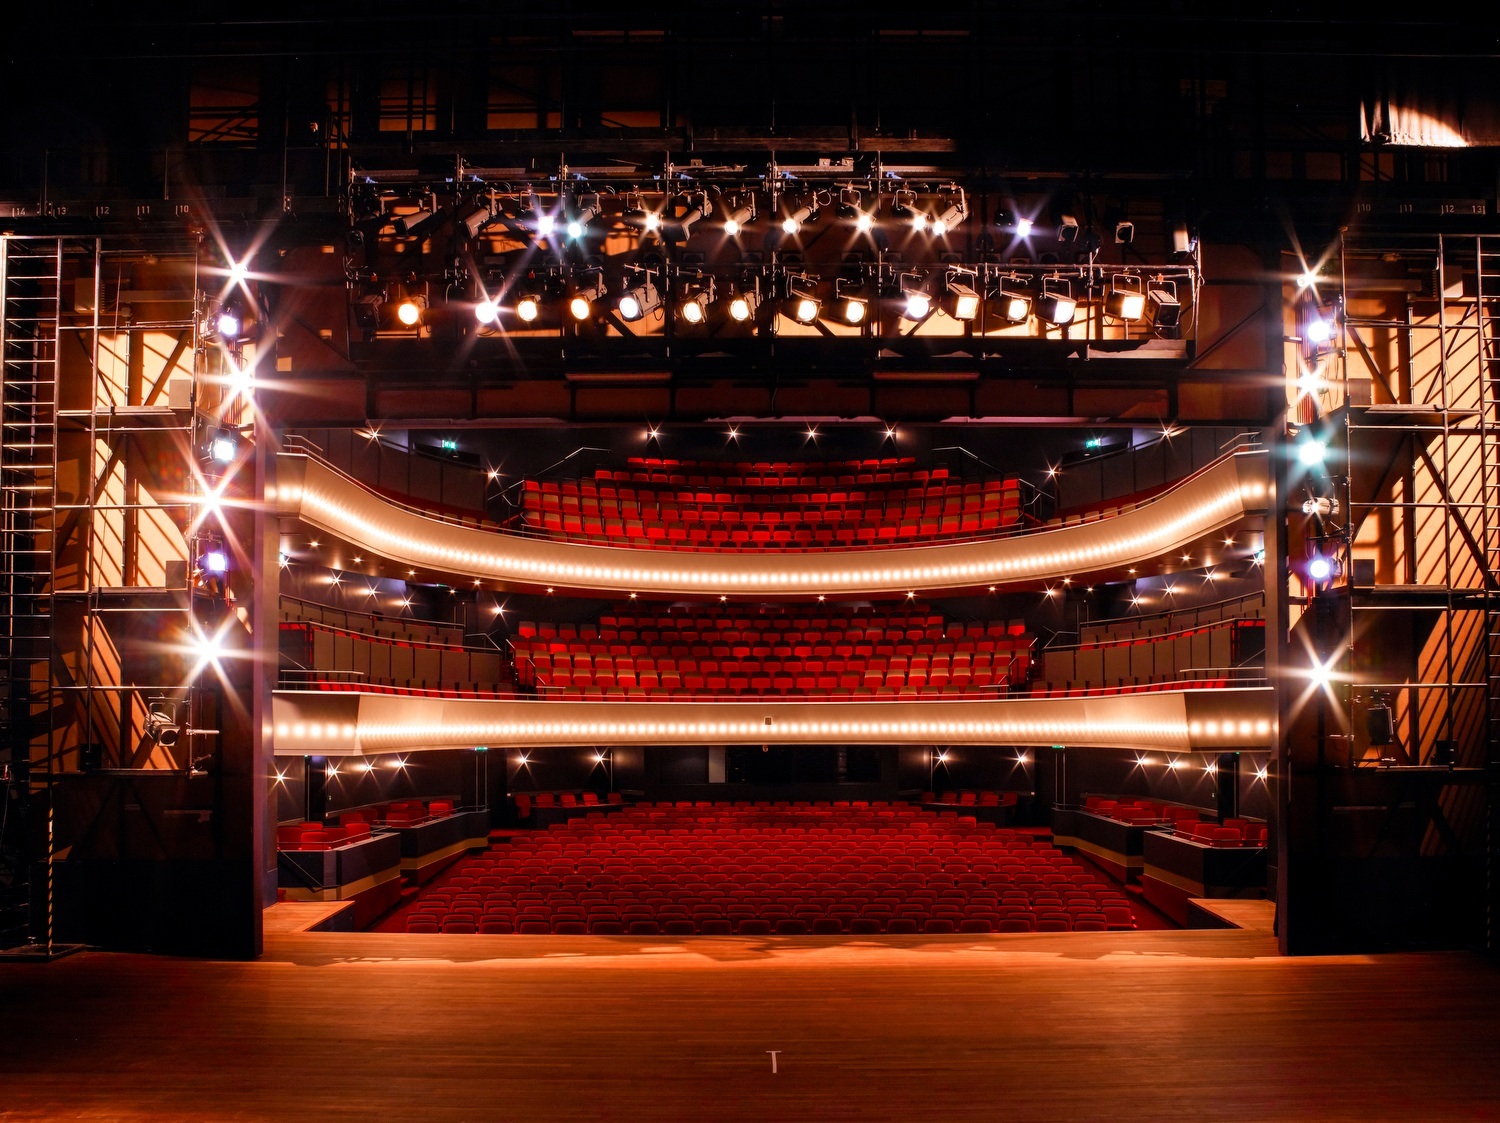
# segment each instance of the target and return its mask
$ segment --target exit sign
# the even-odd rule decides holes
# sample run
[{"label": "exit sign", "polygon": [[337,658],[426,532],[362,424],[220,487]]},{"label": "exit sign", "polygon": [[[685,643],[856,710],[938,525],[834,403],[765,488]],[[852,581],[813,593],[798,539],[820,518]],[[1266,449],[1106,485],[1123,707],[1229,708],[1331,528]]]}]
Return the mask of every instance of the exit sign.
[{"label": "exit sign", "polygon": [[439,444],[440,448],[446,451],[457,451],[458,448],[457,441],[453,439],[440,439]]}]

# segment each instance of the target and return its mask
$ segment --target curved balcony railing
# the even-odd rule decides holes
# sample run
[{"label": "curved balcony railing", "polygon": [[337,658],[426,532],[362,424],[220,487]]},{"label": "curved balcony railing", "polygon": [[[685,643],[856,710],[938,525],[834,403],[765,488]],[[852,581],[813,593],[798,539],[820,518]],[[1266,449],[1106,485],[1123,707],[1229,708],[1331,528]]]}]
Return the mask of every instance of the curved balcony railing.
[{"label": "curved balcony railing", "polygon": [[1228,526],[1263,512],[1268,490],[1265,452],[1232,452],[1134,510],[1094,522],[979,539],[873,550],[739,553],[682,552],[603,546],[489,531],[385,498],[307,452],[285,452],[279,457],[278,481],[270,498],[280,513],[409,567],[526,587],[554,587],[601,592],[800,599],[815,595],[888,596],[936,590],[955,591],[1030,584],[1067,576],[1101,578],[1205,542]]},{"label": "curved balcony railing", "polygon": [[1068,697],[939,698],[879,701],[836,701],[816,705],[765,698],[652,700],[648,706],[630,702],[459,698],[316,690],[276,692],[274,704],[275,751],[282,755],[350,755],[499,746],[514,748],[591,745],[737,745],[960,744],[1046,747],[1056,745],[1188,752],[1263,749],[1274,743],[1274,694],[1267,686],[1210,689],[1168,689]]}]

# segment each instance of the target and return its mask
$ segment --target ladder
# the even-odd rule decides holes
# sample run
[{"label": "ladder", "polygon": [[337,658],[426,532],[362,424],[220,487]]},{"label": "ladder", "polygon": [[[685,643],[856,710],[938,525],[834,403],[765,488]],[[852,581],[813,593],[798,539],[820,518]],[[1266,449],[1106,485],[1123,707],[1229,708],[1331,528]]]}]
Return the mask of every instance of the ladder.
[{"label": "ladder", "polygon": [[[13,811],[20,811],[22,838],[46,833],[46,892],[29,896],[46,902],[41,915],[25,917],[31,942],[52,946],[52,811],[50,791],[54,768],[52,640],[57,484],[58,347],[64,253],[62,239],[0,236],[0,760],[7,764],[12,777]],[[45,833],[30,822],[35,768],[42,771],[41,785],[47,789]],[[13,874],[12,889],[24,893],[35,857],[22,847],[22,868]],[[13,905],[24,917],[30,910],[24,897]]]},{"label": "ladder", "polygon": [[[1480,411],[1483,531],[1487,576],[1500,574],[1500,333],[1500,317],[1495,306],[1500,300],[1500,237],[1475,236],[1477,343],[1482,407]],[[1485,585],[1486,724],[1485,728],[1486,810],[1486,888],[1485,945],[1490,954],[1500,952],[1500,592],[1488,580]]]}]

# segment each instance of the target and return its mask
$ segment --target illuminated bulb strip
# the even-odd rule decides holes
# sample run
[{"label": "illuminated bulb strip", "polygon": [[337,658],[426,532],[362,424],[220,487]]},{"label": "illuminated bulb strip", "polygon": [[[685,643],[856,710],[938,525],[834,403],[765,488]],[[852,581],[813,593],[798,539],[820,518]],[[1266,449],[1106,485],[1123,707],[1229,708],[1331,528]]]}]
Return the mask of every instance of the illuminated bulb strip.
[{"label": "illuminated bulb strip", "polygon": [[[1176,751],[1267,746],[1271,732],[1269,687],[1226,691],[1161,691],[1138,695],[1067,699],[926,700],[884,703],[860,701],[821,703],[722,701],[645,703],[533,701],[431,700],[384,694],[327,696],[314,692],[277,692],[274,730],[278,755],[367,753],[496,745],[567,745],[583,743],[876,743],[969,742],[1022,746],[1123,747]],[[358,706],[358,722],[313,720],[317,709],[338,707],[345,716],[351,703]],[[1199,693],[1209,693],[1216,717],[1190,720]]]},{"label": "illuminated bulb strip", "polygon": [[1255,452],[1234,455],[1132,511],[1101,520],[997,539],[867,551],[727,555],[584,545],[465,528],[400,507],[373,494],[317,462],[290,455],[282,460],[288,482],[276,494],[279,510],[403,564],[480,578],[601,590],[718,593],[726,589],[747,589],[771,594],[904,592],[1003,582],[1021,583],[1131,565],[1174,552],[1264,506],[1266,454]]}]

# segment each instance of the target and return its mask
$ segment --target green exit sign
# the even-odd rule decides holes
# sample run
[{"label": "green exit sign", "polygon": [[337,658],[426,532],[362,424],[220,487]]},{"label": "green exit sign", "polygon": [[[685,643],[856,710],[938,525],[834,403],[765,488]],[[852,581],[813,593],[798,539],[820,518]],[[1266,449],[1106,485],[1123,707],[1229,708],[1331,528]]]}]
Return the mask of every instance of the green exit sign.
[{"label": "green exit sign", "polygon": [[1089,449],[1097,449],[1103,447],[1103,438],[1088,438],[1085,443],[1085,447]]},{"label": "green exit sign", "polygon": [[451,451],[457,451],[458,448],[457,441],[453,439],[440,439],[439,443],[439,447],[444,450]]}]

